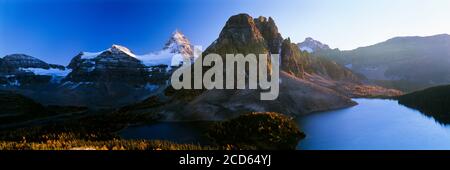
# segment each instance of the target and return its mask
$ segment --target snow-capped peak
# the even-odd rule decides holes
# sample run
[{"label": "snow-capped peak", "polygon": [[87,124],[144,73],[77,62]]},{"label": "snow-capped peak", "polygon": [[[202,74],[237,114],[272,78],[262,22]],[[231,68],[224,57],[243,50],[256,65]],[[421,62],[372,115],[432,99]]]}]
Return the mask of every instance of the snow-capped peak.
[{"label": "snow-capped peak", "polygon": [[173,66],[178,66],[182,63],[185,63],[186,61],[193,62],[200,54],[201,49],[196,48],[194,53],[194,48],[189,41],[185,35],[178,30],[175,30],[172,34],[162,50],[143,55],[136,55],[132,53],[129,49],[123,46],[114,44],[111,48],[98,52],[81,52],[81,59],[89,61],[101,55],[105,52],[110,52],[114,54],[121,54],[125,53],[129,56],[133,57],[142,61],[142,63],[148,66],[162,65]]},{"label": "snow-capped peak", "polygon": [[136,55],[132,53],[129,49],[123,46],[119,45],[113,44],[111,48],[98,52],[82,52],[81,55],[81,59],[86,59],[88,60],[96,58],[96,57],[105,52],[108,51],[114,54],[117,54],[124,53],[132,57],[136,58]]},{"label": "snow-capped peak", "polygon": [[190,42],[183,33],[181,33],[178,29],[173,32],[171,37],[165,45],[166,46],[162,49],[165,50],[170,50],[171,53],[176,53],[188,56],[192,56],[193,54],[192,46]]},{"label": "snow-capped peak", "polygon": [[300,49],[300,50],[310,52],[308,53],[312,53],[321,50],[328,50],[331,48],[328,45],[324,44],[319,41],[312,39],[314,38],[308,37],[301,43],[299,43],[297,44]]},{"label": "snow-capped peak", "polygon": [[142,60],[144,64],[148,66],[164,64],[170,66],[178,66],[186,61],[192,62],[196,57],[194,53],[193,47],[190,42],[184,34],[177,29],[172,34],[162,50],[157,52],[155,52],[140,56],[137,56],[138,59]]},{"label": "snow-capped peak", "polygon": [[136,58],[135,54],[134,54],[127,48],[123,46],[113,44],[111,48],[109,50],[113,53],[117,54],[121,52],[126,54],[132,57]]}]

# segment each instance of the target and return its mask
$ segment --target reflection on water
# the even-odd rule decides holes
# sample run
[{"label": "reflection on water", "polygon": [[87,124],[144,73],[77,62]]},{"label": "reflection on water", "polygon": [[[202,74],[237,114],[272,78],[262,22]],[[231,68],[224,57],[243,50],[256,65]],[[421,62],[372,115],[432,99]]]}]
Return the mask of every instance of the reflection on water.
[{"label": "reflection on water", "polygon": [[299,126],[307,135],[305,139],[301,141],[297,147],[298,149],[317,150],[340,149],[349,150],[414,150],[439,149],[450,149],[450,126],[443,125],[437,122],[432,118],[424,115],[417,111],[398,104],[397,101],[377,99],[354,99],[359,105],[351,108],[340,110],[321,113],[306,116],[297,119]]}]

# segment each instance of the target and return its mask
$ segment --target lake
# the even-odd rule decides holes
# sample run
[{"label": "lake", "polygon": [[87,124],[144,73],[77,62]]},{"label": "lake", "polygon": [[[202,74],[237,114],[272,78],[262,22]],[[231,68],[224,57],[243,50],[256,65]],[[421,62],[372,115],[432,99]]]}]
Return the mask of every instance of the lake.
[{"label": "lake", "polygon": [[[417,150],[450,149],[450,126],[441,125],[432,118],[424,115],[417,111],[398,104],[397,101],[378,99],[353,99],[360,105],[345,109],[312,114],[297,118],[296,120],[301,130],[305,132],[307,137],[300,142],[296,149],[309,150]],[[207,139],[204,134],[209,122],[162,122],[154,124],[134,127],[130,127],[120,132],[121,136],[127,139],[160,139],[169,140],[181,143],[193,143],[208,144]]]},{"label": "lake", "polygon": [[122,138],[129,139],[133,139],[164,140],[168,140],[179,143],[198,144],[202,144],[206,145],[209,144],[206,135],[206,129],[212,122],[158,122],[153,124],[140,126],[135,126],[129,127],[118,133]]},{"label": "lake", "polygon": [[297,120],[299,126],[308,136],[300,142],[296,149],[317,150],[419,150],[450,149],[450,127],[437,123],[433,118],[425,116],[418,111],[403,106],[392,100],[372,99],[353,99],[360,104],[351,108],[314,114],[299,118]]}]

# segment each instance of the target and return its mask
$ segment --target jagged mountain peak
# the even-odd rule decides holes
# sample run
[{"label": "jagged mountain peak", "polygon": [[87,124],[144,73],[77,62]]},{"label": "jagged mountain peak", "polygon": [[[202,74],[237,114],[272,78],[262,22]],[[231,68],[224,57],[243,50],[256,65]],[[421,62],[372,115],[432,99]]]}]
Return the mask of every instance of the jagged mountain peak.
[{"label": "jagged mountain peak", "polygon": [[257,20],[260,22],[265,22],[274,23],[274,21],[272,17],[268,17],[260,16],[257,18],[254,19]]},{"label": "jagged mountain peak", "polygon": [[310,53],[316,52],[322,50],[328,50],[332,49],[326,44],[323,44],[323,43],[310,37],[308,37],[302,42],[297,44],[298,46],[302,51],[306,51]]},{"label": "jagged mountain peak", "polygon": [[[174,66],[178,66],[185,61],[188,60],[193,63],[198,54],[194,53],[194,46],[190,42],[188,38],[177,28],[171,35],[169,39],[164,46],[162,50],[143,55],[137,56],[137,58],[141,60],[145,65],[150,66],[161,65]],[[198,50],[200,49],[195,49]]]},{"label": "jagged mountain peak", "polygon": [[219,38],[227,38],[241,41],[244,43],[252,41],[257,42],[261,42],[265,41],[257,26],[254,20],[250,15],[244,13],[242,14],[235,15],[229,18],[220,35]]},{"label": "jagged mountain peak", "polygon": [[172,34],[170,38],[165,45],[163,49],[164,50],[170,50],[171,53],[175,53],[182,54],[186,56],[193,56],[193,51],[192,46],[190,42],[186,36],[180,31],[177,28]]},{"label": "jagged mountain peak", "polygon": [[280,52],[281,44],[283,40],[282,36],[279,32],[274,20],[270,17],[268,19],[265,17],[261,16],[259,17],[254,19],[256,25],[265,40],[269,50],[272,54],[277,54]]},{"label": "jagged mountain peak", "polygon": [[[231,51],[238,51],[244,54],[254,53],[257,54],[267,54],[269,50],[266,41],[256,23],[257,19],[252,18],[250,15],[244,13],[232,16],[228,19],[219,36],[205,51],[205,53],[214,53],[225,56],[224,55]],[[257,24],[261,26],[266,24]]]}]

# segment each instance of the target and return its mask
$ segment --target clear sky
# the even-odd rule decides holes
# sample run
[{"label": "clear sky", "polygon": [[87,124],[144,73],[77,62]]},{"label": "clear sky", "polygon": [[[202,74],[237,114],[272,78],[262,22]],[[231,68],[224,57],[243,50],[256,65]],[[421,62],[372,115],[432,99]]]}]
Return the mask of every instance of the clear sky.
[{"label": "clear sky", "polygon": [[227,19],[232,15],[240,13],[247,13],[255,17],[262,15],[274,18],[283,37],[290,37],[293,42],[301,42],[307,37],[312,37],[328,44],[333,48],[350,49],[377,43],[396,36],[424,36],[445,33],[450,33],[450,0],[444,0],[0,0],[0,56],[13,53],[25,53],[42,59],[51,63],[66,64],[77,54],[81,51],[100,51],[108,48],[113,44],[119,44],[127,47],[137,54],[142,54],[158,50],[164,45],[171,33],[177,28],[184,32],[193,44],[201,45],[205,48],[216,39]]}]

